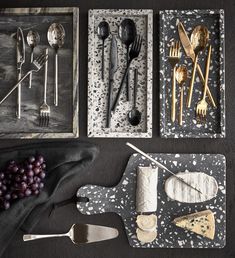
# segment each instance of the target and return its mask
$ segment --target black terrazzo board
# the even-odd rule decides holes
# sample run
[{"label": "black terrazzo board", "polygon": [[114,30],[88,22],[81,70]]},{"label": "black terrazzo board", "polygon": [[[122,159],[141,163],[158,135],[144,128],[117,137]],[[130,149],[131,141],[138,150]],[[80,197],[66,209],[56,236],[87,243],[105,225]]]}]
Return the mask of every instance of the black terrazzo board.
[{"label": "black terrazzo board", "polygon": [[[132,9],[134,10],[124,9],[117,10],[113,9],[89,10],[88,39],[88,130],[88,137],[137,137],[148,138],[152,137],[152,52],[153,14],[153,10]],[[130,67],[130,74],[129,78],[131,91],[131,101],[126,102],[125,88],[122,92],[119,103],[114,114],[112,115],[110,128],[105,128],[108,96],[109,72],[110,47],[111,43],[111,35],[115,35],[117,40],[118,52],[118,69],[115,74],[113,86],[113,101],[116,96],[119,87],[126,67],[126,46],[121,41],[118,35],[119,24],[126,18],[130,18],[135,22],[137,31],[143,38],[143,42],[140,53],[138,58],[134,59]],[[132,108],[133,104],[133,93],[134,69],[138,67],[138,77],[137,108],[142,114],[141,121],[138,126],[133,126],[128,122],[127,115]],[[101,77],[102,40],[98,39],[97,30],[99,23],[104,20],[107,21],[110,27],[110,36],[105,40],[104,61],[104,82]]]},{"label": "black terrazzo board", "polygon": [[[170,137],[181,138],[187,137],[196,138],[221,138],[225,137],[225,81],[224,38],[224,10],[187,10],[183,11],[177,10],[165,10],[160,12],[160,99],[160,136],[166,138]],[[189,37],[193,30],[198,25],[205,25],[209,31],[209,42],[212,46],[211,65],[209,75],[208,85],[217,105],[216,109],[209,105],[206,123],[204,124],[197,123],[195,116],[195,110],[197,102],[202,98],[202,93],[203,87],[196,71],[196,75],[191,108],[186,108],[186,97],[188,92],[193,64],[191,59],[187,57],[182,46],[181,51],[182,55],[180,59],[179,65],[185,64],[189,72],[189,78],[184,87],[184,101],[183,126],[179,125],[178,120],[180,87],[176,84],[176,96],[177,100],[176,107],[176,122],[172,123],[170,118],[171,110],[171,81],[172,69],[168,59],[170,45],[172,40],[179,40],[177,25],[176,25],[178,19],[182,22]],[[208,47],[205,51],[199,54],[199,63],[204,74],[205,63],[208,51]]]},{"label": "black terrazzo board", "polygon": [[[151,163],[142,156],[138,154],[133,154],[130,158],[122,178],[117,186],[109,188],[93,185],[87,185],[80,188],[77,192],[77,196],[89,198],[89,202],[77,202],[77,208],[82,214],[89,215],[97,214],[107,212],[114,212],[121,216],[124,222],[125,227],[129,242],[132,247],[145,248],[224,248],[226,239],[226,161],[224,156],[219,154],[149,154],[155,159],[164,165],[169,169],[175,173],[184,171],[197,172],[202,172],[214,177],[217,181],[219,189],[216,197],[206,202],[193,204],[182,203],[170,200],[167,196],[164,190],[164,184],[166,180],[170,175],[167,171],[158,170],[158,206],[156,214],[158,217],[158,225],[157,229],[158,235],[155,241],[149,244],[141,244],[136,237],[136,218],[137,214],[135,210],[136,180],[136,172],[138,166],[149,166]],[[215,215],[215,239],[211,240],[177,227],[171,222],[174,218],[206,209],[210,209]]]},{"label": "black terrazzo board", "polygon": [[[34,57],[40,54],[43,49],[48,48],[49,52],[48,69],[47,101],[51,109],[49,127],[39,127],[39,108],[43,101],[44,71],[44,67],[37,73],[33,73],[32,82],[32,88],[28,89],[28,78],[22,84],[22,116],[20,120],[16,118],[16,90],[0,107],[0,138],[65,138],[78,136],[78,61],[78,27],[79,13],[78,8],[16,8],[12,9],[0,9],[0,74],[1,85],[0,98],[2,98],[12,87],[17,82],[16,63],[16,35],[17,27],[21,27],[24,35],[26,50],[26,60],[22,67],[22,76],[28,71],[30,60],[30,47],[28,46],[26,37],[29,30],[34,30],[38,32],[40,36],[40,44],[34,48]],[[58,52],[58,69],[59,104],[56,108],[53,103],[54,85],[54,51],[50,46],[47,39],[47,32],[50,25],[55,22],[61,23],[65,30],[65,42],[62,48]]]}]

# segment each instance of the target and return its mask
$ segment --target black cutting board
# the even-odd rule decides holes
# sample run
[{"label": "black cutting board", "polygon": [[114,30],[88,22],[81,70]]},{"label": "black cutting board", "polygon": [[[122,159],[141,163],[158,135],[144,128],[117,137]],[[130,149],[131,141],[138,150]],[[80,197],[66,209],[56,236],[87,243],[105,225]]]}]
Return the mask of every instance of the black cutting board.
[{"label": "black cutting board", "polygon": [[[136,236],[136,224],[135,222],[137,214],[135,210],[136,180],[136,172],[138,166],[149,166],[150,162],[145,158],[138,154],[133,154],[130,158],[122,178],[117,186],[110,188],[93,185],[87,185],[80,188],[77,193],[77,196],[89,198],[89,202],[77,202],[77,209],[83,214],[89,215],[98,214],[106,212],[114,212],[121,216],[123,220],[130,245],[133,247],[150,248],[222,248],[225,246],[226,234],[226,161],[225,156],[218,154],[149,154],[155,159],[163,164],[174,173],[187,171],[194,172],[203,172],[214,177],[217,181],[219,188],[217,196],[210,200],[202,203],[190,204],[177,202],[169,199],[164,190],[164,184],[166,180],[171,175],[167,172],[159,169],[158,178],[158,207],[156,213],[158,217],[158,237],[154,242],[146,244],[140,243]],[[183,215],[199,211],[209,209],[215,214],[216,226],[215,239],[211,240],[190,232],[184,230],[175,226],[171,221],[175,218]]]}]

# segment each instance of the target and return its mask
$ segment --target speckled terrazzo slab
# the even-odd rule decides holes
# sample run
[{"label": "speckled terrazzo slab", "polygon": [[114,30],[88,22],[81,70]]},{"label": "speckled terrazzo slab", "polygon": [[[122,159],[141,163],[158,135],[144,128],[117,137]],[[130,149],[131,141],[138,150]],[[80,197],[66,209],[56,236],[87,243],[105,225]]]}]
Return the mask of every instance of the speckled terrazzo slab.
[{"label": "speckled terrazzo slab", "polygon": [[[173,137],[177,138],[181,137],[202,138],[221,138],[225,137],[225,84],[224,35],[224,10],[187,10],[183,11],[175,10],[165,10],[160,12],[160,98],[161,105],[160,124],[160,133],[161,137]],[[216,110],[209,105],[207,120],[204,125],[197,123],[195,116],[195,110],[197,102],[201,99],[203,87],[198,76],[197,71],[195,81],[191,108],[187,108],[184,102],[183,126],[179,126],[178,121],[180,91],[178,86],[176,86],[176,95],[177,99],[176,108],[176,122],[172,123],[170,118],[171,108],[171,78],[172,70],[168,59],[170,42],[174,39],[179,39],[176,23],[178,19],[182,22],[188,34],[189,38],[195,26],[202,24],[206,26],[211,34],[209,36],[212,47],[211,63],[208,84],[217,106]],[[185,53],[182,47],[182,55],[179,65],[185,64],[189,72],[189,78],[185,85],[184,98],[185,102],[187,97],[191,77],[192,67],[192,61]],[[208,48],[203,53],[199,54],[199,63],[204,74],[205,62],[207,56]]]},{"label": "speckled terrazzo slab", "polygon": [[[164,184],[166,180],[171,175],[167,172],[159,170],[158,177],[158,207],[156,213],[158,217],[158,229],[157,227],[158,236],[156,240],[150,244],[142,244],[137,240],[136,233],[136,224],[135,222],[137,214],[135,210],[136,180],[136,171],[138,166],[146,166],[150,165],[149,161],[138,154],[133,154],[130,158],[122,178],[117,186],[110,188],[92,185],[87,185],[80,188],[77,193],[77,196],[87,197],[90,201],[85,203],[81,202],[77,202],[77,207],[80,212],[87,215],[97,214],[107,212],[114,212],[121,216],[124,222],[125,227],[129,242],[132,247],[147,248],[221,248],[225,246],[226,234],[226,161],[224,156],[219,154],[149,154],[155,159],[163,164],[174,173],[182,171],[199,172],[203,172],[214,177],[217,181],[219,188],[216,198],[210,200],[202,203],[193,204],[181,203],[169,199],[164,190]],[[171,222],[174,218],[191,213],[204,210],[209,208],[215,215],[216,226],[215,227],[215,240],[210,240],[198,235],[176,227]]]},{"label": "speckled terrazzo slab", "polygon": [[[88,41],[88,137],[144,137],[148,138],[152,136],[152,50],[153,14],[152,10],[142,10],[138,9],[134,10],[118,10],[101,9],[97,10],[89,10]],[[101,48],[102,42],[97,35],[97,28],[99,23],[104,20],[109,23],[111,34],[116,35],[118,50],[118,69],[115,75],[113,96],[115,97],[119,88],[126,65],[125,57],[126,53],[126,48],[118,36],[118,28],[120,24],[125,18],[130,18],[136,23],[137,33],[143,37],[143,42],[140,54],[138,58],[134,60],[131,66],[130,79],[131,94],[133,94],[133,79],[134,75],[133,69],[138,68],[139,75],[138,80],[137,106],[142,115],[141,123],[137,126],[131,126],[127,119],[127,113],[131,110],[133,103],[133,97],[131,102],[125,102],[125,90],[121,95],[120,101],[115,113],[112,116],[110,129],[105,127],[108,93],[109,65],[111,35],[105,41],[105,64],[104,83],[101,79]]]},{"label": "speckled terrazzo slab", "polygon": [[[35,58],[46,46],[49,50],[48,73],[47,96],[47,101],[50,106],[51,111],[49,127],[39,127],[39,108],[43,101],[44,67],[38,73],[34,73],[32,79],[32,88],[28,89],[28,78],[22,84],[22,115],[21,119],[17,119],[15,114],[16,110],[16,93],[13,93],[0,107],[0,138],[59,138],[78,137],[78,32],[79,8],[15,8],[13,9],[1,9],[0,24],[0,76],[1,84],[0,99],[13,87],[17,80],[16,65],[16,43],[15,36],[17,27],[21,27],[24,34],[26,49],[26,60],[22,67],[22,76],[29,70],[30,54],[31,50],[27,43],[26,36],[30,29],[37,31],[40,36],[40,44],[33,49]],[[53,103],[54,85],[54,59],[55,53],[53,49],[49,46],[47,38],[47,31],[50,25],[55,22],[61,23],[65,30],[65,43],[58,53],[58,58],[59,72],[58,76],[59,98],[59,106],[55,107]]]}]

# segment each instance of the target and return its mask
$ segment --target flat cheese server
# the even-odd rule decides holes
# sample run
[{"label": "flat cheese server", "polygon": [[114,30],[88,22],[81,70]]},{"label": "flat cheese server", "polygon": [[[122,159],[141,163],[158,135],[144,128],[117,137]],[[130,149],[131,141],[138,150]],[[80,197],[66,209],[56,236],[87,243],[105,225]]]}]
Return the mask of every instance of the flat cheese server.
[{"label": "flat cheese server", "polygon": [[23,241],[28,241],[46,238],[63,237],[69,237],[73,243],[79,245],[79,244],[83,244],[102,241],[112,239],[117,237],[119,233],[117,229],[109,227],[87,224],[73,224],[69,232],[62,234],[38,235],[28,234],[23,236]]}]

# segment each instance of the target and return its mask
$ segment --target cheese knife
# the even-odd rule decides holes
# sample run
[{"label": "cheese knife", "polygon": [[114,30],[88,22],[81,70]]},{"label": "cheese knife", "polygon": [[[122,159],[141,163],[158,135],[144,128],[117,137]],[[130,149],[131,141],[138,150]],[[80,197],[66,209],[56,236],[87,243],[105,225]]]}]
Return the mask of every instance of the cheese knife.
[{"label": "cheese knife", "polygon": [[[18,77],[17,81],[19,81],[21,78],[21,70],[22,66],[25,61],[25,44],[23,32],[21,28],[19,26],[17,29],[17,35],[16,48],[17,54],[16,52],[17,64],[17,77]],[[17,94],[17,108],[16,115],[19,120],[21,117],[21,84],[18,85]]]},{"label": "cheese knife", "polygon": [[113,34],[112,38],[110,50],[109,76],[109,80],[108,95],[107,113],[106,120],[106,128],[108,128],[110,127],[111,117],[112,97],[113,93],[113,88],[114,74],[116,73],[118,64],[118,54],[117,41],[115,36]]},{"label": "cheese knife", "polygon": [[[193,47],[185,29],[183,25],[179,20],[177,25],[179,37],[185,52],[187,56],[191,58],[193,61],[194,63],[195,59],[195,53]],[[207,86],[207,94],[214,108],[215,107],[216,109],[216,105],[209,88]],[[197,64],[197,70],[199,74],[201,80],[204,86],[205,81],[201,68],[199,64]]]},{"label": "cheese knife", "polygon": [[111,239],[118,237],[119,233],[117,229],[115,228],[108,227],[88,224],[73,224],[69,232],[62,234],[55,234],[41,235],[37,235],[29,234],[23,235],[23,241],[28,241],[46,238],[63,237],[69,237],[73,243],[78,245],[81,244],[103,241]]}]

